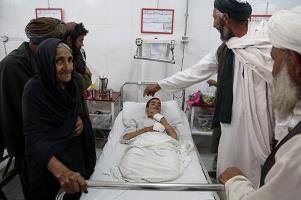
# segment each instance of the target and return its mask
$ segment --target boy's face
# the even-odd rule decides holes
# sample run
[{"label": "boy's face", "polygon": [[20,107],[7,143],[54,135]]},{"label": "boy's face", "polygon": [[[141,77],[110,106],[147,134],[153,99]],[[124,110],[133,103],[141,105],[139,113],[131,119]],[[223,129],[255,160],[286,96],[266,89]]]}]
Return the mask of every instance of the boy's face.
[{"label": "boy's face", "polygon": [[154,114],[162,112],[161,111],[161,101],[157,99],[152,99],[154,100],[151,100],[147,108],[146,107],[146,111],[147,115],[152,117]]}]

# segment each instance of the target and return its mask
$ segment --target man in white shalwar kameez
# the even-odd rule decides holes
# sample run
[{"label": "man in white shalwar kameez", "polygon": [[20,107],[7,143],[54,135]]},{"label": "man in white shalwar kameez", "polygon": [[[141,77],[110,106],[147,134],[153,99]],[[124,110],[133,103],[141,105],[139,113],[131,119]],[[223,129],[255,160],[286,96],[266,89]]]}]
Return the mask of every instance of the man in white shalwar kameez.
[{"label": "man in white shalwar kameez", "polygon": [[[206,80],[214,74],[218,73],[217,103],[214,120],[214,123],[221,126],[221,136],[218,150],[217,173],[217,177],[223,171],[231,166],[238,166],[255,185],[259,185],[261,167],[270,152],[270,146],[273,134],[272,117],[269,98],[272,80],[272,60],[270,56],[271,46],[267,37],[258,38],[247,34],[248,25],[247,21],[251,13],[251,7],[246,1],[228,0],[215,0],[213,13],[214,21],[214,27],[220,32],[223,43],[218,49],[211,52],[204,57],[195,65],[187,69],[146,88],[145,95],[152,95],[160,89],[173,90],[184,88],[196,83]],[[224,49],[232,50],[233,54],[231,58],[232,66],[226,70],[227,54],[223,58]],[[230,76],[230,81],[226,79]]]},{"label": "man in white shalwar kameez", "polygon": [[[274,85],[275,89],[273,95],[273,105],[279,118],[283,121],[287,121],[286,130],[282,134],[284,138],[277,144],[263,165],[261,176],[260,187],[258,190],[237,167],[231,167],[221,174],[219,180],[225,184],[226,192],[228,200],[301,200],[301,184],[300,180],[301,170],[301,81],[301,37],[300,39],[301,25],[300,21],[301,15],[301,5],[290,10],[280,11],[272,16],[268,24],[268,34],[273,46],[271,53],[274,60],[273,71],[273,75],[275,78]],[[281,130],[285,130],[282,126]]]}]

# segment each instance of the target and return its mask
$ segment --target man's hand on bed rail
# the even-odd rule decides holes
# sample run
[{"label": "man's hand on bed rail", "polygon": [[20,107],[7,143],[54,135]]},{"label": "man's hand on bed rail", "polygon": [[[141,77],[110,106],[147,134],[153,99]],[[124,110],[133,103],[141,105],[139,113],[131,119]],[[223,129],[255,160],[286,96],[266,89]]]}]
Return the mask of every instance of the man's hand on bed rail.
[{"label": "man's hand on bed rail", "polygon": [[85,192],[87,188],[87,185],[85,179],[77,172],[75,172],[69,169],[55,157],[53,155],[49,161],[47,167],[50,172],[57,178],[60,184],[60,185],[66,193],[74,193]]},{"label": "man's hand on bed rail", "polygon": [[155,93],[161,89],[161,88],[157,82],[156,84],[152,84],[148,86],[145,88],[143,96],[154,96]]},{"label": "man's hand on bed rail", "polygon": [[241,170],[236,167],[231,167],[227,169],[218,177],[218,180],[223,184],[225,184],[227,181],[236,176],[243,175],[241,176],[245,176]]}]

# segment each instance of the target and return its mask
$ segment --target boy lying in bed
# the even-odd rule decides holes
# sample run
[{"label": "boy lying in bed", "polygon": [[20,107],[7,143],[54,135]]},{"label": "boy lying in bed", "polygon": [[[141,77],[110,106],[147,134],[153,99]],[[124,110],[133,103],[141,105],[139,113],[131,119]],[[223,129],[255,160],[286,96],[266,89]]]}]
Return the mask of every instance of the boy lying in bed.
[{"label": "boy lying in bed", "polygon": [[121,143],[128,144],[124,154],[117,168],[113,168],[113,176],[121,181],[148,182],[158,182],[171,181],[177,179],[182,173],[191,160],[190,152],[191,152],[193,145],[186,141],[181,141],[177,140],[177,134],[174,127],[172,127],[165,117],[160,114],[161,110],[161,101],[157,98],[153,98],[146,103],[146,115],[140,119],[133,119],[127,124],[123,136],[121,136]]},{"label": "boy lying in bed", "polygon": [[133,120],[125,130],[125,134],[122,136],[121,141],[123,143],[128,143],[134,138],[137,136],[147,132],[163,132],[175,139],[177,139],[177,135],[175,130],[167,121],[164,117],[164,116],[160,114],[161,110],[161,103],[160,99],[156,98],[152,98],[147,102],[146,107],[146,116],[140,120],[139,121]]}]

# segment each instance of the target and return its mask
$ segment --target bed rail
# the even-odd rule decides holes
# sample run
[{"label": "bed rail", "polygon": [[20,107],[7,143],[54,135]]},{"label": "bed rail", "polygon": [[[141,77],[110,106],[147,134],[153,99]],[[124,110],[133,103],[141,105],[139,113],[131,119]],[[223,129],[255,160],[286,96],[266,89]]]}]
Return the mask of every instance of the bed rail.
[{"label": "bed rail", "polygon": [[[151,98],[152,97],[143,97],[143,94],[145,87],[151,84],[155,84],[158,82],[150,81],[126,81],[128,82],[124,82],[122,86],[120,87],[121,99],[121,110],[123,107],[123,102],[130,99],[126,99],[126,97],[130,97],[131,98],[135,97],[137,102],[145,102]],[[177,101],[181,100],[183,104],[183,101],[184,103],[183,99],[179,99],[183,97],[182,94],[183,91],[169,91],[163,90],[165,91],[159,90],[161,91],[156,92],[155,96],[161,99],[161,101],[166,101],[175,100]],[[134,94],[133,91],[131,91],[129,96],[124,95],[130,93],[126,93],[126,86],[137,86],[137,94]],[[180,96],[176,93],[181,93]],[[179,101],[179,106],[181,105]],[[132,101],[133,101],[133,99],[129,100]],[[182,111],[183,109],[183,105],[182,106]]]},{"label": "bed rail", "polygon": [[[204,184],[188,183],[184,184],[174,183],[148,183],[124,182],[120,182],[98,181],[87,181],[87,184],[88,188],[100,188],[104,189],[133,190],[148,190],[169,191],[220,191],[224,191],[224,185],[220,184]],[[66,192],[60,191],[56,198],[56,200],[62,200],[65,193]]]},{"label": "bed rail", "polygon": [[171,191],[219,191],[224,190],[224,185],[220,184],[198,184],[188,183],[184,184],[176,183],[141,183],[129,182],[125,183],[121,182],[117,182],[97,181],[87,181],[88,187],[112,189],[116,189],[137,190],[150,190]]},{"label": "bed rail", "polygon": [[124,83],[123,84],[120,89],[121,97],[121,108],[123,108],[124,96],[124,90],[125,86],[130,85],[139,85],[137,86],[148,85],[156,83],[154,82],[144,82],[140,81],[136,82],[132,81],[132,82],[130,81],[128,81]]}]

